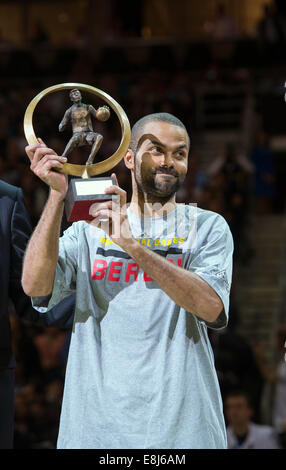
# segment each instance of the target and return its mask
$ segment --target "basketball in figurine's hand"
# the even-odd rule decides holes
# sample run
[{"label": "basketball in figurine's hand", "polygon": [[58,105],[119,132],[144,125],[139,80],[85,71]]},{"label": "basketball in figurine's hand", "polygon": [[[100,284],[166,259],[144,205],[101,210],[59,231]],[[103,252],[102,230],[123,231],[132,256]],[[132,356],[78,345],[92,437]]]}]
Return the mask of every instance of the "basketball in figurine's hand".
[{"label": "basketball in figurine's hand", "polygon": [[104,106],[98,108],[96,112],[96,116],[98,120],[103,121],[103,122],[108,120],[110,116],[110,112],[109,107],[104,105]]}]

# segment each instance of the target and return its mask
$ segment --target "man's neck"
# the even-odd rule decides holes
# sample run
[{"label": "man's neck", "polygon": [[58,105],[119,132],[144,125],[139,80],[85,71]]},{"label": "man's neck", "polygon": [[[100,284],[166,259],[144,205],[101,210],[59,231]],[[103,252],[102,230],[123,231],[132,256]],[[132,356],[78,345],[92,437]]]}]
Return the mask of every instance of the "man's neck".
[{"label": "man's neck", "polygon": [[148,195],[139,194],[136,190],[132,195],[131,202],[129,208],[131,212],[138,216],[143,217],[150,217],[155,218],[164,216],[175,209],[177,205],[174,194],[171,198],[162,199],[152,197],[148,197]]}]

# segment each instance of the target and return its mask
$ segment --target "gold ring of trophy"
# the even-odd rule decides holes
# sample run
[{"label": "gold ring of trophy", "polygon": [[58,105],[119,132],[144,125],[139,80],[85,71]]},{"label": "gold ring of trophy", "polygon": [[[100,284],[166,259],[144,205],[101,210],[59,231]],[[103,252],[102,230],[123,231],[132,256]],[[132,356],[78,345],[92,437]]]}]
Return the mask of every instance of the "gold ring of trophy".
[{"label": "gold ring of trophy", "polygon": [[31,145],[39,143],[35,134],[33,127],[33,114],[38,103],[48,94],[58,91],[70,89],[77,89],[95,95],[105,101],[115,112],[120,122],[122,135],[119,146],[114,154],[102,161],[94,164],[84,165],[65,163],[62,169],[56,170],[72,176],[87,177],[98,175],[107,172],[118,164],[124,156],[129,146],[131,135],[131,131],[129,121],[123,109],[113,98],[103,91],[92,86],[78,83],[63,83],[46,88],[33,98],[27,107],[24,117],[24,131],[26,139],[29,145]]}]

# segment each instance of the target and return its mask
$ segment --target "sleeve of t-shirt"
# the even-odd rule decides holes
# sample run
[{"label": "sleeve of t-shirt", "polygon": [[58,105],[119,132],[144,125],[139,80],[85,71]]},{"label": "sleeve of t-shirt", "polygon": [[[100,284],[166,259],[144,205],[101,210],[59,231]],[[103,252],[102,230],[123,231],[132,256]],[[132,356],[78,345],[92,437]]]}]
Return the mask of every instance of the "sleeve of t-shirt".
[{"label": "sleeve of t-shirt", "polygon": [[217,216],[213,218],[212,222],[206,221],[201,229],[204,233],[203,239],[198,249],[190,258],[188,269],[194,272],[206,282],[210,285],[220,298],[224,307],[221,313],[215,322],[204,322],[208,327],[216,329],[222,328],[226,326],[228,321],[230,289],[231,289],[232,274],[233,238],[229,226],[223,217],[217,214]]},{"label": "sleeve of t-shirt", "polygon": [[77,265],[78,253],[78,238],[75,232],[74,226],[70,226],[64,233],[59,242],[59,255],[55,274],[53,290],[51,296],[39,297],[32,297],[32,306],[37,309],[49,309],[56,305],[66,297],[75,292],[76,288]]}]

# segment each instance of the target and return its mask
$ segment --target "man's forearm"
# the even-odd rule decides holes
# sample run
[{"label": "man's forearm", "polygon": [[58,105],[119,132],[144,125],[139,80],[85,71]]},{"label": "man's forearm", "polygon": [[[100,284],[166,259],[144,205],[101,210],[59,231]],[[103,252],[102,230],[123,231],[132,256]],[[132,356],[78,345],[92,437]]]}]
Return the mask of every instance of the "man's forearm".
[{"label": "man's forearm", "polygon": [[223,305],[221,299],[209,285],[196,274],[175,265],[152,251],[141,245],[136,241],[132,241],[124,248],[132,258],[140,267],[144,271],[151,276],[168,296],[178,305],[202,319],[209,322],[214,322],[223,309]]},{"label": "man's forearm", "polygon": [[51,190],[47,203],[39,222],[29,242],[25,253],[22,277],[22,283],[25,293],[30,296],[43,296],[48,295],[52,292],[56,267],[58,258],[58,251],[60,231],[64,203],[62,197],[54,191]]}]

